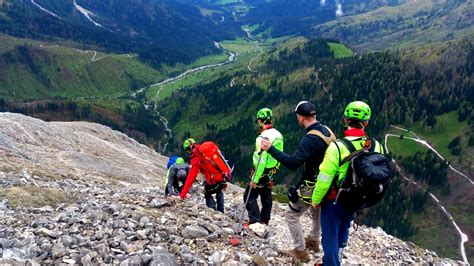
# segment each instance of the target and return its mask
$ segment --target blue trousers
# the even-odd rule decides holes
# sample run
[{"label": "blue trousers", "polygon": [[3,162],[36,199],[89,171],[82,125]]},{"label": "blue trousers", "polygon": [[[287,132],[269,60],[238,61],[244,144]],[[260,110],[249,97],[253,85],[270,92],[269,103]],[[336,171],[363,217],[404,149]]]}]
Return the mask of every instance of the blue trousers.
[{"label": "blue trousers", "polygon": [[224,194],[222,190],[220,190],[215,193],[216,195],[216,200],[214,199],[213,194],[214,193],[205,193],[206,206],[213,209],[221,212],[224,213]]},{"label": "blue trousers", "polygon": [[343,248],[346,247],[349,235],[350,224],[353,219],[353,213],[348,212],[344,208],[332,201],[324,201],[321,206],[321,217],[320,215],[322,234],[322,245],[324,253],[323,264],[331,266],[333,265],[338,266],[340,265],[339,254],[339,248]]}]

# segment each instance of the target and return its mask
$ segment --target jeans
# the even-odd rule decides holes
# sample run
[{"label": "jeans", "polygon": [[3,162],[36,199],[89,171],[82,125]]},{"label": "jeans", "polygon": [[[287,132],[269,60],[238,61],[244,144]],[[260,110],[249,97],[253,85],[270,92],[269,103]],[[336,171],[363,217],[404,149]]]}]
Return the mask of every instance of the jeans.
[{"label": "jeans", "polygon": [[[206,206],[213,209],[221,212],[224,213],[224,194],[221,188],[218,190],[214,190],[210,192],[205,192],[205,194]],[[213,194],[216,194],[216,200],[214,199]]]},{"label": "jeans", "polygon": [[346,247],[349,235],[349,230],[351,222],[353,219],[353,213],[347,211],[341,206],[333,201],[323,201],[321,208],[321,218],[322,240],[322,245],[324,253],[323,262],[324,265],[333,265],[340,266],[339,255],[339,248],[343,248]]},{"label": "jeans", "polygon": [[[254,189],[251,189],[249,198],[247,203],[246,208],[248,212],[249,222],[251,224],[258,222],[261,222],[267,224],[269,223],[271,217],[272,201],[272,197],[271,190],[267,185],[262,187],[258,187]],[[249,188],[248,186],[244,194],[244,203],[247,198],[250,186]],[[257,201],[258,196],[260,196],[261,203],[262,207],[261,212],[260,210]]]}]

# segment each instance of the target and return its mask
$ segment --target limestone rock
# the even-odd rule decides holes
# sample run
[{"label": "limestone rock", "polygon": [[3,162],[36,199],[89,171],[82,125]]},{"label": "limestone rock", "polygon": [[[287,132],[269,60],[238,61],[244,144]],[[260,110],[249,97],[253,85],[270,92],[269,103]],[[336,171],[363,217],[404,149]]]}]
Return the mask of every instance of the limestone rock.
[{"label": "limestone rock", "polygon": [[196,238],[205,237],[209,235],[209,232],[205,229],[199,226],[195,225],[190,225],[185,228],[183,232],[183,237],[188,238]]}]

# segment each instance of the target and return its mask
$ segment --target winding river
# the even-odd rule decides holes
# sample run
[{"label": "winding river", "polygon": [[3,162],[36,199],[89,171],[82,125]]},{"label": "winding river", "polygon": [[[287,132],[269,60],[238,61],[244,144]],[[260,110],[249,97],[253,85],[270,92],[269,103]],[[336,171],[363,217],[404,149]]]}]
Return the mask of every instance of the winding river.
[{"label": "winding river", "polygon": [[[156,99],[161,91],[162,91],[165,85],[172,83],[192,74],[197,73],[209,68],[220,67],[235,62],[238,55],[237,53],[226,51],[228,55],[228,59],[224,62],[219,63],[200,66],[195,68],[189,69],[178,75],[174,77],[169,78],[154,84],[149,85],[138,90],[132,93],[130,97],[136,98],[138,93],[142,93],[149,89],[153,87],[160,87],[155,98]],[[160,121],[165,126],[165,130],[167,133],[170,140],[173,136],[172,130],[169,126],[167,118],[161,115],[159,111],[156,109],[156,105],[153,105],[154,110],[158,113]],[[161,153],[164,153],[167,147],[168,143],[167,141],[163,146]],[[151,106],[143,103],[147,109]]]}]

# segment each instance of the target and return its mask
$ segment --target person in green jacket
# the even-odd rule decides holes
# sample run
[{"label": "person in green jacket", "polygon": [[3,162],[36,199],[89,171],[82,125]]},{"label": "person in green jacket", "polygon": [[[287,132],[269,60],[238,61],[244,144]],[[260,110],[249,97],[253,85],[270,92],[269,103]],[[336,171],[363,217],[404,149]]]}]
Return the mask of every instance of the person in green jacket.
[{"label": "person in green jacket", "polygon": [[[272,196],[271,192],[273,185],[273,176],[278,173],[279,162],[266,152],[260,148],[260,143],[261,139],[268,139],[276,149],[283,151],[283,136],[278,130],[274,129],[272,123],[273,115],[271,109],[267,108],[262,108],[257,113],[257,121],[260,129],[260,133],[256,140],[255,150],[253,154],[253,165],[254,167],[251,176],[252,179],[244,194],[244,202],[246,202],[246,208],[248,212],[249,224],[260,222],[260,223],[268,225],[270,220],[272,205]],[[258,195],[260,196],[262,207],[261,212],[257,203]]]},{"label": "person in green jacket", "polygon": [[[353,213],[343,208],[340,204],[336,203],[337,190],[345,177],[349,167],[349,162],[339,165],[342,160],[350,155],[350,151],[340,139],[331,143],[327,149],[322,163],[320,165],[315,188],[312,195],[312,206],[316,208],[321,208],[321,214],[322,244],[324,253],[323,262],[324,265],[340,265],[339,251],[343,249],[347,244],[350,225],[353,219]],[[360,150],[364,148],[367,143],[368,138],[365,131],[371,117],[371,108],[364,102],[360,101],[356,101],[348,104],[345,109],[344,114],[344,122],[346,126],[346,131],[344,131],[344,138],[350,141],[354,146],[356,150]],[[370,144],[375,146],[375,152],[383,153],[383,146],[377,141]]]}]

